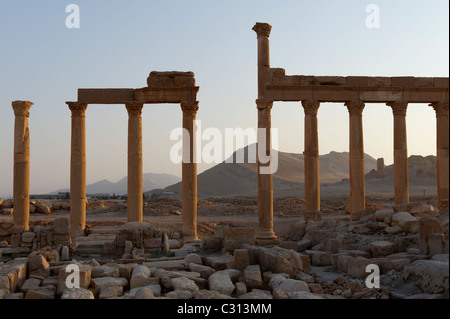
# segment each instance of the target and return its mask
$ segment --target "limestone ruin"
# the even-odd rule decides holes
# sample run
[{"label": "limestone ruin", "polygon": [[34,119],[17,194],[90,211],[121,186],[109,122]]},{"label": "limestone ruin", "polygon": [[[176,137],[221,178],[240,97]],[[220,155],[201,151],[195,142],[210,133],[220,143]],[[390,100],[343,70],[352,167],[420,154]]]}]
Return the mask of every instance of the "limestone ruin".
[{"label": "limestone ruin", "polygon": [[[265,130],[266,149],[271,150],[271,110],[275,101],[300,101],[305,111],[305,198],[273,199],[273,175],[258,173],[258,199],[197,199],[197,167],[195,161],[195,120],[199,105],[194,74],[190,72],[151,72],[147,87],[138,89],[78,89],[78,101],[67,102],[72,114],[70,185],[70,201],[30,201],[30,136],[28,124],[32,102],[15,100],[12,104],[15,116],[14,155],[14,201],[0,200],[0,293],[0,299],[223,299],[448,299],[449,201],[449,78],[382,77],[286,76],[284,70],[270,68],[269,49],[270,24],[258,23],[254,26],[258,41],[258,127]],[[86,149],[85,117],[88,106],[97,104],[124,104],[128,112],[128,203],[86,200]],[[169,103],[180,104],[183,114],[183,128],[189,132],[189,139],[183,138],[183,151],[188,159],[182,163],[182,202],[166,199],[143,202],[142,169],[142,111],[144,104]],[[325,200],[320,197],[318,120],[317,115],[321,103],[343,103],[348,109],[350,117],[350,200]],[[381,199],[367,199],[365,194],[364,149],[362,119],[365,103],[383,103],[392,108],[394,117],[394,203]],[[406,132],[406,111],[410,103],[428,103],[437,113],[437,198],[410,202]],[[368,266],[376,266],[380,271],[380,287],[369,287],[366,281]],[[71,267],[79,271],[80,288],[67,287],[67,280],[72,274]],[[377,178],[384,178],[384,160],[378,160]],[[256,225],[251,219],[240,218],[253,212],[259,217]],[[258,167],[271,168],[271,162],[264,163],[258,159]],[[170,219],[165,225],[163,216]]]}]

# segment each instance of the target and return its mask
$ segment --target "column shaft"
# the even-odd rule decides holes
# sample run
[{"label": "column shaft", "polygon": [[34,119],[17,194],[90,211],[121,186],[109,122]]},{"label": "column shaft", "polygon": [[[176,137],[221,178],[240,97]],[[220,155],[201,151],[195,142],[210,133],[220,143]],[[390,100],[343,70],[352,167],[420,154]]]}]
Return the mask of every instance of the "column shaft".
[{"label": "column shaft", "polygon": [[303,101],[302,104],[305,111],[305,142],[304,160],[305,182],[305,211],[320,211],[320,190],[319,167],[319,152],[318,129],[317,113],[321,103],[317,101]]},{"label": "column shaft", "polygon": [[86,171],[85,120],[85,112],[87,108],[87,104],[75,102],[66,102],[72,112],[71,154],[70,185],[70,231],[72,236],[76,236],[84,231],[86,222]]},{"label": "column shaft", "polygon": [[434,103],[430,105],[435,109],[437,118],[437,181],[438,195],[439,209],[441,213],[448,212],[449,198],[449,105],[448,100],[444,102]]},{"label": "column shaft", "polygon": [[128,167],[127,190],[128,212],[128,222],[143,222],[143,163],[142,140],[142,118],[141,116],[143,105],[142,103],[128,103],[126,106],[129,116],[128,125]]},{"label": "column shaft", "polygon": [[182,166],[182,207],[183,229],[183,236],[185,241],[198,241],[197,232],[197,177],[196,148],[196,128],[195,121],[199,103],[197,102],[182,102],[181,106],[183,113],[183,129],[190,135],[183,138],[183,153],[188,154],[188,156],[184,156]]},{"label": "column shaft", "polygon": [[33,104],[32,102],[24,101],[13,101],[12,106],[15,114],[14,149],[14,173],[13,196],[13,200],[14,212],[13,216],[14,222],[14,226],[22,226],[25,230],[29,230],[29,204],[30,182],[30,145],[28,121],[29,114],[29,110]]},{"label": "column shaft", "polygon": [[362,115],[365,104],[361,101],[351,101],[346,104],[350,114],[350,209],[352,214],[355,212],[365,210],[365,187],[364,154],[363,129],[363,122]]},{"label": "column shaft", "polygon": [[272,165],[271,161],[265,163],[261,161],[261,156],[268,157],[271,153],[271,110],[273,105],[272,101],[257,100],[258,112],[258,142],[257,146],[258,170],[258,208],[259,226],[256,237],[259,242],[263,243],[266,241],[273,241],[276,237],[273,231],[273,182]]},{"label": "column shaft", "polygon": [[408,164],[407,136],[406,119],[406,115],[408,103],[399,102],[387,104],[393,109],[394,119],[394,177],[395,199],[395,204],[397,205],[409,203],[409,187]]},{"label": "column shaft", "polygon": [[257,33],[258,49],[258,97],[261,98],[264,96],[265,90],[265,84],[270,78],[270,45],[269,38],[272,27],[268,24],[264,23],[257,23],[252,29]]}]

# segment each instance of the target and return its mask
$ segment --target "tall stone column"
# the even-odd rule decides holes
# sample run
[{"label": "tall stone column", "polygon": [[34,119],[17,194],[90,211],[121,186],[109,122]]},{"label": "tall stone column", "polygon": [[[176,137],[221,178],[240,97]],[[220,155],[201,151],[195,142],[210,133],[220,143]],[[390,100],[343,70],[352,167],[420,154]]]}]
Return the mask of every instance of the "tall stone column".
[{"label": "tall stone column", "polygon": [[265,84],[270,78],[270,45],[269,38],[272,28],[269,24],[265,23],[257,23],[252,29],[257,33],[258,47],[258,97],[259,99],[263,98],[265,89]]},{"label": "tall stone column", "polygon": [[271,110],[273,106],[273,101],[257,100],[258,114],[258,142],[257,146],[258,170],[258,208],[259,226],[256,238],[258,243],[262,244],[274,242],[277,238],[273,231],[273,183],[272,164],[269,160],[266,164],[261,160],[260,156],[268,157],[271,153]]},{"label": "tall stone column", "polygon": [[185,241],[190,242],[198,240],[197,233],[197,177],[196,148],[196,127],[195,123],[196,117],[199,107],[199,102],[182,102],[181,106],[183,113],[183,129],[189,133],[189,137],[183,136],[183,153],[188,156],[183,156],[182,171],[182,208],[183,230],[183,236]]},{"label": "tall stone column", "polygon": [[72,114],[71,156],[70,183],[70,232],[72,237],[82,234],[84,232],[86,221],[86,148],[85,144],[86,139],[85,130],[85,112],[88,106],[88,104],[76,102],[67,102]]},{"label": "tall stone column", "polygon": [[363,122],[362,115],[365,105],[363,101],[355,100],[346,103],[350,116],[350,209],[352,214],[359,211],[365,210],[365,189],[364,154],[363,129]]},{"label": "tall stone column", "polygon": [[128,222],[143,222],[143,162],[142,139],[142,118],[141,116],[143,107],[143,103],[127,103],[126,106],[129,116],[128,125],[128,173],[127,182]]},{"label": "tall stone column", "polygon": [[302,103],[305,113],[305,143],[304,160],[305,182],[305,211],[320,211],[320,191],[319,168],[319,152],[318,129],[318,125],[317,114],[321,103],[317,101],[303,101]]},{"label": "tall stone column", "polygon": [[12,106],[15,114],[14,139],[14,173],[13,196],[13,200],[14,212],[13,216],[14,222],[14,226],[22,226],[25,230],[29,230],[29,205],[30,183],[30,145],[28,121],[29,115],[29,110],[34,103],[27,101],[13,101]]},{"label": "tall stone column", "polygon": [[409,188],[408,165],[407,135],[406,118],[408,103],[404,102],[396,102],[387,104],[392,108],[394,117],[394,177],[395,199],[395,204],[397,205],[409,203]]},{"label": "tall stone column", "polygon": [[436,103],[432,103],[431,105],[436,112],[437,120],[437,181],[439,209],[441,213],[448,212],[449,206],[449,140],[449,102],[447,101]]}]

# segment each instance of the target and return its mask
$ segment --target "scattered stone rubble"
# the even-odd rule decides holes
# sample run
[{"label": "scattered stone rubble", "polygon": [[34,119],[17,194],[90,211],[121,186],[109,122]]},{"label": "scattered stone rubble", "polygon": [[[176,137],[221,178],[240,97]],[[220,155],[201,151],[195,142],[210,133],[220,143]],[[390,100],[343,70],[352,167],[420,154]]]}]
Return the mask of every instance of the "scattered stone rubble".
[{"label": "scattered stone rubble", "polygon": [[[280,246],[256,246],[253,229],[235,228],[221,225],[214,230],[214,236],[199,242],[185,243],[179,233],[170,234],[147,223],[129,223],[117,228],[87,231],[85,236],[73,238],[69,237],[69,219],[64,217],[56,218],[48,228],[38,226],[28,231],[2,223],[0,230],[0,299],[231,299],[436,299],[449,298],[448,212],[440,214],[429,205],[409,204],[386,209],[360,212],[345,220],[322,220],[317,217],[293,224],[290,232]],[[377,265],[380,269],[380,288],[368,288],[365,281],[369,274],[366,270],[367,265]],[[67,288],[66,282],[73,272],[67,270],[75,264],[79,270],[80,288]]]}]

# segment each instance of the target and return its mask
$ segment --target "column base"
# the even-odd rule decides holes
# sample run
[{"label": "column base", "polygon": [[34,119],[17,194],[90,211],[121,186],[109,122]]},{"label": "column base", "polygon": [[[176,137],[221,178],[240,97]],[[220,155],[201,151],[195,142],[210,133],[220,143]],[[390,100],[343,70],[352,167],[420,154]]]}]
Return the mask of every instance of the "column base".
[{"label": "column base", "polygon": [[193,243],[200,242],[200,240],[197,236],[193,235],[189,235],[187,236],[183,236],[183,242],[186,243]]},{"label": "column base", "polygon": [[70,230],[69,232],[70,238],[80,237],[84,237],[85,235],[85,230],[83,229],[81,230]]},{"label": "column base", "polygon": [[259,229],[257,233],[256,240],[256,244],[259,245],[279,245],[281,242],[281,240],[277,238],[277,237],[272,230],[268,229]]}]

